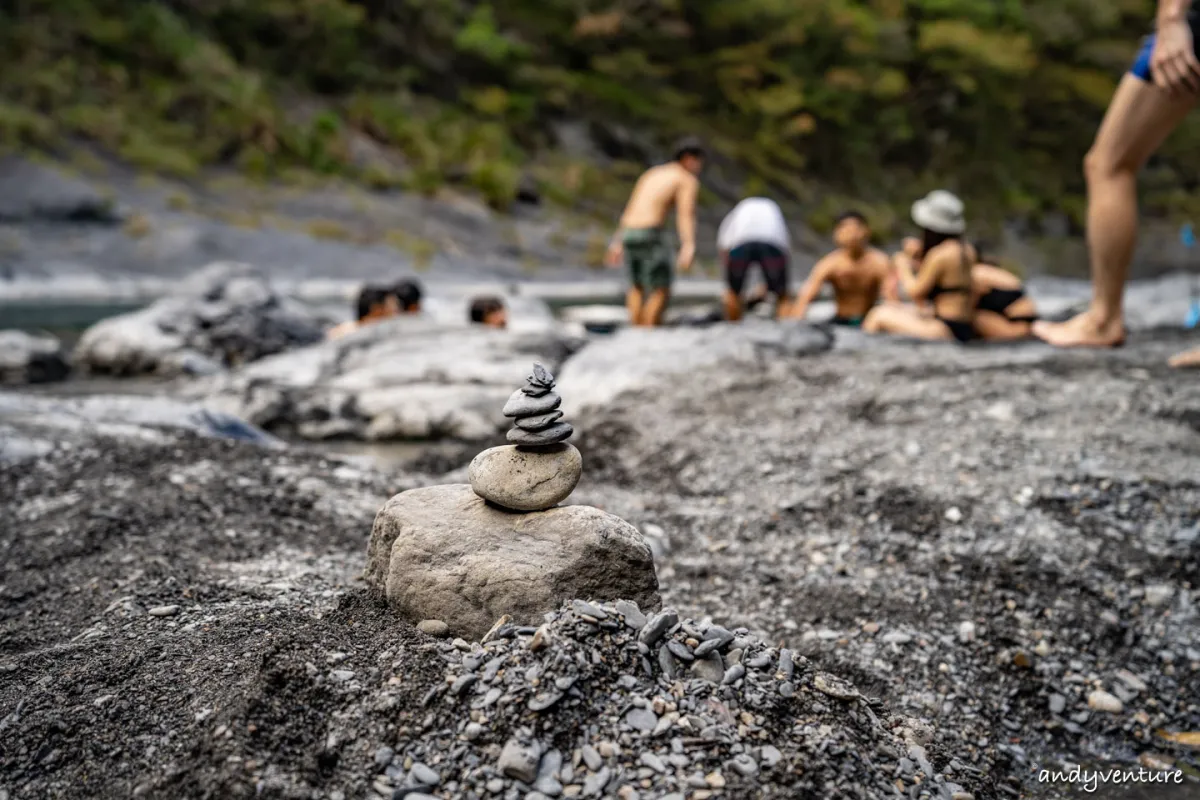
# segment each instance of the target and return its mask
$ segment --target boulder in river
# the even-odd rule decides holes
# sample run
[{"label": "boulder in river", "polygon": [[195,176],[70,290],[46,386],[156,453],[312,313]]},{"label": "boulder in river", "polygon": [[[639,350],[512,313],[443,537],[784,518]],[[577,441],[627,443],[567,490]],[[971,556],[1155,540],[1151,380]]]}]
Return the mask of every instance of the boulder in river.
[{"label": "boulder in river", "polygon": [[567,506],[526,514],[515,514],[489,506],[469,485],[456,484],[415,489],[396,495],[379,511],[372,531],[364,577],[369,586],[386,597],[390,605],[415,624],[430,617],[445,621],[454,635],[480,639],[500,617],[508,614],[517,625],[539,625],[544,615],[569,599],[632,600],[644,611],[657,610],[661,604],[651,551],[636,528],[618,517],[588,506]]},{"label": "boulder in river", "polygon": [[0,332],[0,384],[19,384],[52,382],[65,379],[70,370],[60,342],[56,338],[46,335],[33,335],[22,331],[6,330]]},{"label": "boulder in river", "polygon": [[293,348],[316,343],[324,337],[324,324],[307,307],[277,293],[261,272],[248,265],[231,262],[216,262],[188,278],[177,293],[140,310],[106,319],[89,328],[80,339],[73,358],[78,366],[91,373],[123,376],[142,375],[207,374]]},{"label": "boulder in river", "polygon": [[500,412],[512,390],[513,374],[521,374],[534,359],[556,366],[582,343],[576,338],[554,331],[526,334],[477,326],[445,326],[420,317],[403,316],[368,325],[344,337],[267,358],[197,385],[190,390],[214,406],[273,431],[287,431],[306,439],[346,438],[368,440],[438,439],[485,440],[503,431],[506,418]]},{"label": "boulder in river", "polygon": [[236,417],[195,404],[166,398],[123,395],[92,395],[60,397],[24,392],[0,392],[0,463],[22,461],[45,454],[64,444],[69,448],[98,437],[118,440],[129,445],[159,443],[170,440],[167,434],[180,431],[206,438],[230,439],[273,448],[283,448],[283,442]]},{"label": "boulder in river", "polygon": [[768,359],[812,354],[830,349],[834,340],[828,333],[805,323],[747,320],[740,324],[719,324],[708,327],[651,328],[626,328],[594,342],[559,371],[558,387],[565,399],[563,408],[567,414],[604,407],[624,392],[669,388],[672,383],[701,369],[720,366],[733,370],[762,366]]}]

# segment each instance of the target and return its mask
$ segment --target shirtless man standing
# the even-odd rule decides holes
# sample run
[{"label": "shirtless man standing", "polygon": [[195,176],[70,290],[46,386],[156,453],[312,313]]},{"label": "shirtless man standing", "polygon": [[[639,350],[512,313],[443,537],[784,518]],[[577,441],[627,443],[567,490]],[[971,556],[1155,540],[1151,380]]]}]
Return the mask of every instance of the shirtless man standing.
[{"label": "shirtless man standing", "polygon": [[[1093,298],[1087,311],[1064,323],[1035,322],[1032,332],[1050,344],[1062,347],[1112,347],[1124,343],[1123,295],[1128,269],[1133,256],[1137,231],[1137,173],[1173,130],[1177,128],[1196,103],[1200,87],[1200,62],[1196,49],[1196,35],[1200,27],[1200,8],[1192,8],[1192,0],[1158,0],[1155,33],[1146,39],[1136,61],[1120,81],[1093,144],[1083,163],[1088,192],[1087,239],[1093,282]],[[1191,359],[1200,360],[1200,350],[1175,358],[1173,366],[1187,366]]]},{"label": "shirtless man standing", "polygon": [[[624,262],[630,273],[630,283],[626,303],[632,325],[652,326],[661,324],[673,278],[673,265],[686,272],[691,268],[695,256],[696,208],[699,186],[698,176],[703,166],[705,151],[697,140],[689,138],[682,141],[676,146],[672,162],[648,169],[637,181],[607,252],[606,260],[610,267],[617,268]],[[673,258],[671,243],[664,226],[672,205],[676,209],[677,227],[681,245],[677,257]]]},{"label": "shirtless man standing", "polygon": [[866,315],[876,303],[885,287],[890,287],[891,261],[884,252],[869,246],[870,232],[866,219],[860,212],[851,210],[838,215],[832,236],[838,249],[821,259],[813,268],[799,295],[792,316],[802,318],[824,284],[831,283],[834,289],[837,313],[831,320],[834,324],[860,327]]}]

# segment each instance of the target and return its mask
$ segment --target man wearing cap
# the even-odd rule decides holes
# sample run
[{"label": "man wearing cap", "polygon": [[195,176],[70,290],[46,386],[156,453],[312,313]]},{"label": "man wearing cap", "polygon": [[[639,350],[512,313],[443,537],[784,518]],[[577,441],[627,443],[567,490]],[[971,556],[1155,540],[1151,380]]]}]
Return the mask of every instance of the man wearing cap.
[{"label": "man wearing cap", "polygon": [[[615,268],[624,263],[629,272],[630,284],[626,299],[631,324],[646,326],[660,325],[668,301],[675,267],[686,272],[691,268],[695,255],[696,205],[699,189],[698,176],[703,166],[705,155],[704,147],[695,139],[687,138],[676,145],[672,161],[649,169],[637,181],[606,254],[608,266]],[[676,257],[665,227],[667,216],[673,206],[676,211],[680,248]]]},{"label": "man wearing cap", "polygon": [[[1088,190],[1087,241],[1093,281],[1093,297],[1088,309],[1065,323],[1038,322],[1033,325],[1033,333],[1052,345],[1063,347],[1112,347],[1124,343],[1123,292],[1136,241],[1137,227],[1136,177],[1143,165],[1194,106],[1200,89],[1200,62],[1196,50],[1196,32],[1200,25],[1200,9],[1192,8],[1192,0],[1159,0],[1154,33],[1147,37],[1131,69],[1122,77],[1083,165]],[[1174,366],[1188,366],[1191,359],[1200,362],[1200,351],[1195,351],[1190,358],[1176,358]]]}]

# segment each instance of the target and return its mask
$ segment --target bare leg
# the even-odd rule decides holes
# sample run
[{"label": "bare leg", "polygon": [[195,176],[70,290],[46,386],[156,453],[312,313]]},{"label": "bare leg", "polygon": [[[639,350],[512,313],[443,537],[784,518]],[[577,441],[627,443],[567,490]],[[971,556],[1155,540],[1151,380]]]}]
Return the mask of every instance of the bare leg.
[{"label": "bare leg", "polygon": [[626,306],[630,319],[630,324],[635,326],[640,324],[643,305],[643,293],[640,287],[635,286],[631,286],[627,292],[626,299]]},{"label": "bare leg", "polygon": [[1173,95],[1127,73],[1120,83],[1084,163],[1088,192],[1087,240],[1093,280],[1093,299],[1088,310],[1064,323],[1034,323],[1034,334],[1056,346],[1113,346],[1124,342],[1122,302],[1125,282],[1135,246],[1137,229],[1136,176],[1146,161],[1179,124],[1194,105],[1194,98]]},{"label": "bare leg", "polygon": [[1196,348],[1176,355],[1169,360],[1170,366],[1176,368],[1200,368],[1200,348]]},{"label": "bare leg", "polygon": [[782,295],[777,298],[775,317],[778,321],[790,317],[793,304],[793,298],[787,295]]},{"label": "bare leg", "polygon": [[723,293],[723,302],[725,317],[729,321],[739,321],[742,316],[742,305],[741,298],[729,288],[726,288]]},{"label": "bare leg", "polygon": [[930,340],[945,340],[953,337],[946,325],[935,318],[922,316],[910,306],[892,305],[875,306],[867,315],[863,323],[864,332],[872,334],[886,333]]},{"label": "bare leg", "polygon": [[663,288],[652,290],[642,309],[641,324],[648,326],[661,326],[663,316],[669,297],[668,289]]},{"label": "bare leg", "polygon": [[988,311],[977,311],[975,318],[975,327],[981,338],[990,341],[1012,341],[1027,338],[1031,335],[1031,322],[1014,322],[1003,315]]}]

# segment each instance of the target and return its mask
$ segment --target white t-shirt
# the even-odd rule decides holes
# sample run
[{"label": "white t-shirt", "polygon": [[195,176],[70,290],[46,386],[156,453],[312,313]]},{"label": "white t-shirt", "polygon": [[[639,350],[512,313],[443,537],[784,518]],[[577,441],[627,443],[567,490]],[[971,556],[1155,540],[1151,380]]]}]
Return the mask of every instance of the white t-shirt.
[{"label": "white t-shirt", "polygon": [[790,251],[790,238],[783,214],[779,206],[771,199],[760,197],[751,197],[740,201],[721,223],[718,233],[718,249],[723,250],[730,250],[749,242],[760,242],[774,245],[785,251]]}]

